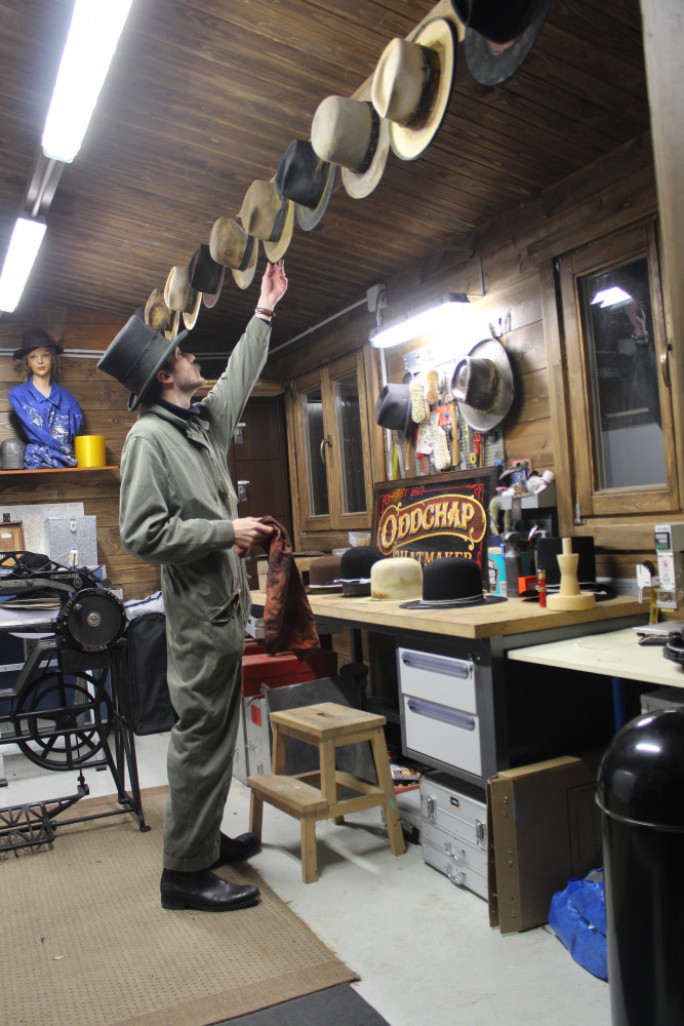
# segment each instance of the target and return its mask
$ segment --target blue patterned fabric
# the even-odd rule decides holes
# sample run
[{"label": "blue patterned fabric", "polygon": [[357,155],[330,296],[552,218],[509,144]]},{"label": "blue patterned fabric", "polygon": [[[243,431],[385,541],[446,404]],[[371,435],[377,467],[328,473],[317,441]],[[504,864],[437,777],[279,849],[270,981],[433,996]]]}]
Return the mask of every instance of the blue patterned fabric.
[{"label": "blue patterned fabric", "polygon": [[56,382],[52,382],[50,396],[44,397],[29,380],[10,389],[8,396],[9,402],[21,422],[27,441],[24,465],[26,469],[70,467],[76,466],[73,441],[74,436],[80,432],[83,420],[83,415],[79,404],[73,395]]}]

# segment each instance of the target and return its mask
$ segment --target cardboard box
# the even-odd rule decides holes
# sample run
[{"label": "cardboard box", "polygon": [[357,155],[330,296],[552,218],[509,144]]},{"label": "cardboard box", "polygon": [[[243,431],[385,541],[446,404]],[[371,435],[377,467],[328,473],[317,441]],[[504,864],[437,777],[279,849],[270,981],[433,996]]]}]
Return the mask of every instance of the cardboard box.
[{"label": "cardboard box", "polygon": [[502,933],[518,932],[547,923],[552,894],[565,888],[571,878],[584,876],[591,869],[602,865],[602,851],[600,813],[595,803],[596,783],[600,753],[590,753],[586,755],[562,757],[501,772],[487,782],[489,925],[500,927]]}]

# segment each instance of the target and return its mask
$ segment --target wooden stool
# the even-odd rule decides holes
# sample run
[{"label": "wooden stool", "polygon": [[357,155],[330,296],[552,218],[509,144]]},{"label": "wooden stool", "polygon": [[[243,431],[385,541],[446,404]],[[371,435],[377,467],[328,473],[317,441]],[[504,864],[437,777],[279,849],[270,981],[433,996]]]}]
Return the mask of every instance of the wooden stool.
[{"label": "wooden stool", "polygon": [[[391,850],[394,855],[404,854],[404,841],[389,764],[384,734],[385,717],[329,702],[269,714],[273,729],[272,773],[248,777],[247,784],[251,789],[250,830],[261,839],[264,801],[301,821],[302,878],[305,884],[317,880],[315,822],[330,818],[336,823],[342,823],[345,814],[376,806],[383,806]],[[378,784],[374,785],[335,768],[335,748],[361,742],[371,743]],[[319,747],[320,771],[291,776],[284,775],[286,743],[288,736]],[[355,792],[354,797],[344,798],[338,796],[338,786]]]}]

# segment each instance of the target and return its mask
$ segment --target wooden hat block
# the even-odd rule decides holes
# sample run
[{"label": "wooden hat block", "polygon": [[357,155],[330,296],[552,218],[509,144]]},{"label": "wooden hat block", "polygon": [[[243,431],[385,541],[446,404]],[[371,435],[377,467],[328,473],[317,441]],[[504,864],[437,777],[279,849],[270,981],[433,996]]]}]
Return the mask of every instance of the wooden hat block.
[{"label": "wooden hat block", "polygon": [[582,592],[579,586],[577,572],[579,554],[572,553],[572,542],[570,538],[562,538],[562,554],[557,557],[561,575],[560,589],[557,594],[549,594],[547,598],[547,607],[559,611],[579,611],[595,607],[596,599],[594,592]]}]

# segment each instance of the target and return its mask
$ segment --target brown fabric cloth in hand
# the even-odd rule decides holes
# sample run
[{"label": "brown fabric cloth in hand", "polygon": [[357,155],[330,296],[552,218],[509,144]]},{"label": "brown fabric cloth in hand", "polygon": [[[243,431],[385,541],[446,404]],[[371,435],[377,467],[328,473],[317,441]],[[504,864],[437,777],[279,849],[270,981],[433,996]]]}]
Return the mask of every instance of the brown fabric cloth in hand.
[{"label": "brown fabric cloth in hand", "polygon": [[272,655],[284,651],[292,651],[300,657],[312,650],[321,648],[313,616],[300,574],[293,557],[292,543],[284,527],[268,514],[259,520],[274,527],[274,532],[264,544],[268,551],[268,565],[264,617],[265,645],[267,653]]}]

